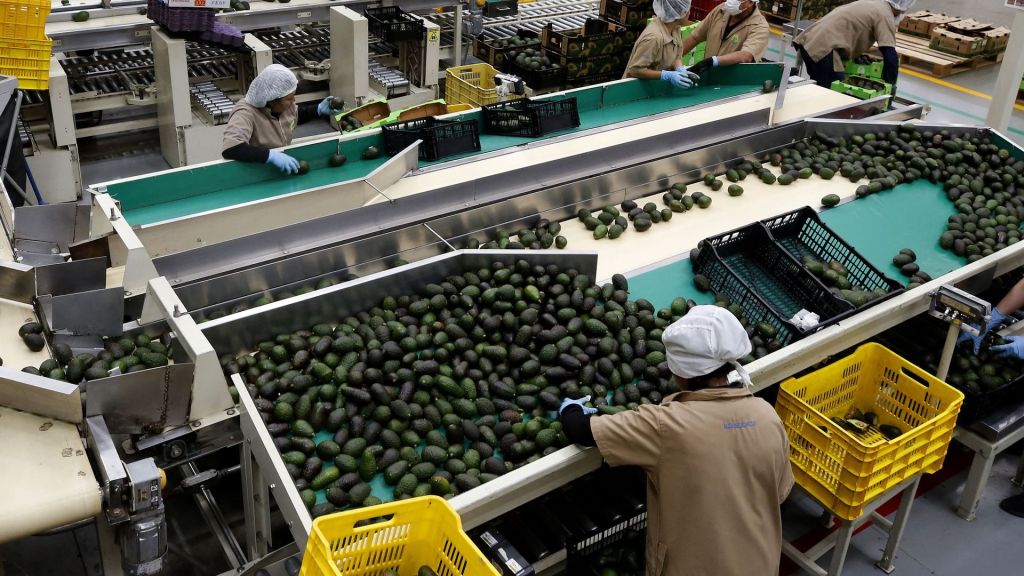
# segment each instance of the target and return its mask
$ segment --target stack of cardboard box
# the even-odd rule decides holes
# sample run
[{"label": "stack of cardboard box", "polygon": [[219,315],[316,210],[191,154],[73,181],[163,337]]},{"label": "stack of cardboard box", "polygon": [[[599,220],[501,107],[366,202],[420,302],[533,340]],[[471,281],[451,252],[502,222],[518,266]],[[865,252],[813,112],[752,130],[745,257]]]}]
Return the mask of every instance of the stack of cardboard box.
[{"label": "stack of cardboard box", "polygon": [[1006,49],[1010,31],[1003,27],[998,27],[969,18],[965,19],[925,10],[909,14],[900,22],[899,31],[903,33],[930,39],[929,48],[963,57],[968,57],[983,54],[998,54]]}]

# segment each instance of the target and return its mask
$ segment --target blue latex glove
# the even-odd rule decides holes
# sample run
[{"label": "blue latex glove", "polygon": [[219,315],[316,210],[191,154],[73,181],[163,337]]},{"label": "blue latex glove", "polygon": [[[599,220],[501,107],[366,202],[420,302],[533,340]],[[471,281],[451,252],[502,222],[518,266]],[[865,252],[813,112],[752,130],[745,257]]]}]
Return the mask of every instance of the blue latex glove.
[{"label": "blue latex glove", "polygon": [[299,168],[299,162],[294,158],[281,152],[274,150],[270,150],[266,163],[274,166],[283,172],[290,174],[294,174],[298,172]]},{"label": "blue latex glove", "polygon": [[688,72],[670,71],[666,70],[661,72],[660,79],[665,82],[678,89],[688,89],[693,86],[693,81],[690,77]]},{"label": "blue latex glove", "polygon": [[317,112],[319,116],[329,116],[333,113],[337,113],[341,111],[340,109],[335,109],[331,107],[331,101],[334,97],[329,96],[318,104],[317,108]]},{"label": "blue latex glove", "polygon": [[1009,341],[1007,344],[992,346],[991,350],[995,353],[997,357],[1004,358],[1011,358],[1024,359],[1024,337],[1016,336],[1010,336],[1005,339]]},{"label": "blue latex glove", "polygon": [[597,409],[584,406],[584,404],[590,401],[591,397],[592,396],[588,395],[578,399],[564,398],[559,408],[559,414],[561,414],[566,407],[570,405],[577,405],[581,407],[585,415],[590,415],[595,414],[599,411]]},{"label": "blue latex glove", "polygon": [[1007,317],[996,308],[992,308],[991,317],[984,329],[980,330],[980,335],[976,336],[966,332],[962,332],[958,338],[957,343],[959,345],[970,340],[973,344],[973,350],[976,355],[979,351],[982,340],[989,330],[1000,325]]}]

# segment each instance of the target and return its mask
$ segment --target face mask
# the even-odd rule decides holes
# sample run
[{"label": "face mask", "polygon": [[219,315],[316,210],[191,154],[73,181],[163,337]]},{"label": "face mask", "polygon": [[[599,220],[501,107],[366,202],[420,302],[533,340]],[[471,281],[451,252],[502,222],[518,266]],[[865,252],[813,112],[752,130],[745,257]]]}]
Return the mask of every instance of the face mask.
[{"label": "face mask", "polygon": [[741,0],[726,0],[723,5],[723,10],[728,14],[733,16],[739,14],[741,11]]}]

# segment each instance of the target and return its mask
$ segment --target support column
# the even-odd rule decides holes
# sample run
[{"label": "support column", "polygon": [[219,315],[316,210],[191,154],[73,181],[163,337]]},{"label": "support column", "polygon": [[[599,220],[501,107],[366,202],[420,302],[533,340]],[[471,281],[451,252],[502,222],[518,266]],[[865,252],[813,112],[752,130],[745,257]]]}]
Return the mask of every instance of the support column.
[{"label": "support column", "polygon": [[1020,83],[1024,74],[1024,7],[1017,10],[1014,18],[1009,42],[1000,69],[987,118],[987,124],[992,128],[1003,132],[1008,128]]},{"label": "support column", "polygon": [[331,44],[330,42],[331,66],[329,77],[330,94],[343,98],[349,107],[359,105],[369,96],[368,65],[368,23],[365,17],[345,7],[332,7],[330,13]]}]

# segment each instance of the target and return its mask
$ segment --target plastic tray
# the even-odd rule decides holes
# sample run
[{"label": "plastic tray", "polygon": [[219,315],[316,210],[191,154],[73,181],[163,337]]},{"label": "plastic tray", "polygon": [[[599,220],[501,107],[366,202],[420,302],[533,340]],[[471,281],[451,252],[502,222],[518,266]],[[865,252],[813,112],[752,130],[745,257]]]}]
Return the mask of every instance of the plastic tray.
[{"label": "plastic tray", "polygon": [[[774,240],[763,224],[757,223],[701,241],[697,272],[708,277],[716,291],[723,291],[735,301],[734,294],[744,291],[727,279],[730,274],[747,290],[757,295],[797,339],[812,333],[854,311],[852,304],[837,297]],[[821,321],[817,326],[804,330],[788,322],[802,308],[819,315]],[[726,274],[716,268],[726,268]]]},{"label": "plastic tray", "polygon": [[511,60],[507,63],[507,67],[511,73],[522,78],[526,85],[535,91],[555,88],[559,88],[564,85],[567,79],[566,67],[551,68],[538,70],[526,69],[513,60]]},{"label": "plastic tray", "polygon": [[843,264],[849,272],[851,283],[866,290],[885,290],[889,292],[887,296],[869,301],[863,308],[876,304],[901,292],[905,289],[901,283],[886,276],[823,222],[812,208],[804,207],[770,219],[761,221],[769,231],[774,239],[790,254],[799,261],[807,254],[825,262],[837,261]]},{"label": "plastic tray", "polygon": [[395,569],[399,574],[416,574],[421,566],[427,565],[439,576],[500,576],[462,529],[460,517],[443,498],[435,496],[425,496],[321,517],[314,521],[307,544],[300,573],[304,576],[376,576]]},{"label": "plastic tray", "polygon": [[[963,400],[962,393],[879,344],[870,343],[861,346],[851,355],[800,378],[785,380],[780,386],[776,409],[785,426],[790,444],[790,459],[797,482],[836,515],[849,521],[860,517],[865,506],[878,496],[916,474],[935,472],[941,468]],[[903,433],[890,441],[874,427],[862,434],[855,434],[832,422],[832,417],[843,417],[851,407],[877,413],[880,424],[896,425]]]},{"label": "plastic tray", "polygon": [[[450,68],[446,69],[445,100],[448,104],[466,103],[478,107],[500,101],[496,89],[495,78],[498,72],[492,65],[481,63]],[[523,97],[519,95],[514,95],[508,99],[517,99]]]},{"label": "plastic tray", "polygon": [[440,120],[433,117],[428,117],[382,126],[386,154],[393,156],[417,140],[422,140],[419,149],[419,160],[434,161],[447,157],[481,150],[477,121],[473,120]]},{"label": "plastic tray", "polygon": [[486,134],[538,137],[548,133],[575,128],[580,125],[580,121],[576,97],[557,100],[531,100],[527,99],[487,105],[482,108],[483,129]]},{"label": "plastic tray", "polygon": [[[368,21],[369,33],[388,42],[393,42],[422,39],[425,35],[426,28],[419,19],[396,6],[387,6],[383,7],[366,7],[364,14]],[[396,23],[391,20],[398,20]]]},{"label": "plastic tray", "polygon": [[[621,76],[624,71],[630,56],[629,52],[623,52],[576,58],[559,55],[557,52],[547,49],[547,55],[553,63],[558,63],[565,71],[565,77],[567,81],[582,77],[587,77],[603,75]],[[533,86],[528,81],[527,85]]]},{"label": "plastic tray", "polygon": [[45,23],[51,8],[49,0],[0,0],[0,38],[7,40],[17,40],[21,39],[41,41],[47,39],[45,32]]},{"label": "plastic tray", "polygon": [[505,56],[508,52],[530,47],[539,48],[540,44],[540,40],[537,33],[529,30],[517,30],[516,36],[526,39],[532,43],[522,46],[513,46],[500,48],[493,45],[494,39],[486,40],[479,36],[474,36],[473,40],[474,54],[475,57],[500,70],[506,70],[509,63],[506,61]]},{"label": "plastic tray", "polygon": [[44,90],[48,88],[50,59],[52,40],[2,39],[0,43],[0,74],[18,78],[18,85],[21,90]]}]

